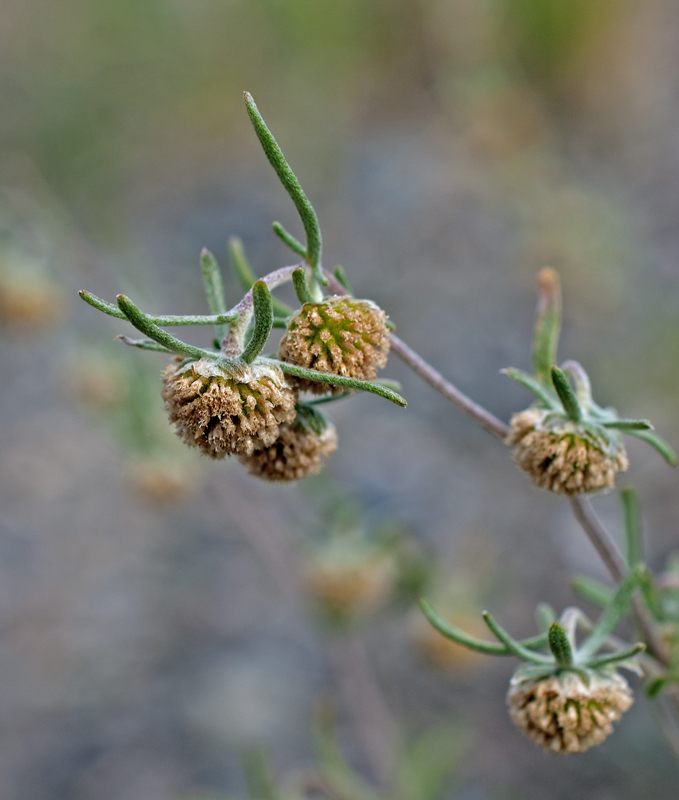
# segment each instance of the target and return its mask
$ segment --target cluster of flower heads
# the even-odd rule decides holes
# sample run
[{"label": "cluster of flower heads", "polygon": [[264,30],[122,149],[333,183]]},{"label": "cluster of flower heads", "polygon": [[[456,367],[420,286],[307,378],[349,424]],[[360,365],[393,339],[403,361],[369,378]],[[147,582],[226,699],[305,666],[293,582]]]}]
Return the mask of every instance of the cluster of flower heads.
[{"label": "cluster of flower heads", "polygon": [[[419,602],[424,614],[437,631],[449,639],[473,650],[490,655],[515,656],[524,661],[511,678],[507,699],[509,714],[516,726],[529,738],[548,752],[563,755],[582,752],[603,741],[613,730],[613,725],[633,703],[632,692],[626,680],[615,670],[622,667],[640,674],[640,668],[636,658],[646,647],[641,643],[628,645],[612,637],[612,631],[626,611],[633,591],[643,579],[643,568],[639,567],[630,571],[608,603],[596,624],[592,624],[578,608],[566,609],[557,622],[553,611],[546,605],[539,606],[538,615],[543,634],[521,641],[514,640],[488,612],[483,612],[484,621],[499,641],[495,643],[471,636],[442,618],[426,601]],[[589,633],[578,646],[576,639],[578,625]]]},{"label": "cluster of flower heads", "polygon": [[[252,474],[270,480],[297,480],[320,470],[324,460],[337,448],[337,436],[333,424],[310,404],[299,403],[299,391],[310,391],[317,394],[343,395],[345,389],[318,379],[288,375],[274,361],[226,364],[222,360],[202,359],[169,365],[163,376],[163,395],[170,418],[183,440],[215,459],[236,454]],[[346,296],[339,296],[304,304],[301,310],[290,317],[279,350],[280,362],[352,379],[370,380],[375,378],[377,368],[386,364],[389,341],[384,312],[369,302]]]},{"label": "cluster of flower heads", "polygon": [[[199,351],[162,332],[157,322],[169,324],[171,318],[154,318],[143,314],[122,295],[117,310],[151,338],[140,342],[122,337],[129,345],[177,353],[162,375],[162,395],[171,422],[184,442],[216,460],[235,454],[253,475],[276,482],[301,479],[320,470],[325,460],[338,446],[335,427],[316,405],[343,397],[355,389],[368,389],[404,405],[400,397],[387,387],[368,382],[385,363],[390,342],[385,313],[372,303],[343,294],[303,303],[301,310],[288,316],[278,358],[259,356],[273,324],[273,300],[265,281],[258,281],[234,311],[204,318],[222,325],[220,319],[229,317],[231,329],[223,339],[219,352]],[[83,298],[110,314],[113,307],[83,291]],[[324,396],[304,402],[299,393],[309,390]],[[290,278],[294,272],[297,283],[304,279],[303,268],[288,269]],[[217,263],[206,253],[202,259],[214,269]]]},{"label": "cluster of flower heads", "polygon": [[[227,312],[221,274],[213,255],[203,250],[201,266],[211,316],[154,317],[144,313],[125,296],[118,296],[117,307],[83,291],[81,297],[104,313],[129,321],[149,338],[141,340],[118,337],[131,346],[173,354],[174,358],[162,375],[162,394],[169,417],[182,441],[217,460],[234,454],[253,475],[272,481],[293,481],[319,471],[338,445],[335,427],[318,406],[360,390],[373,392],[405,407],[405,401],[384,382],[375,382],[377,370],[385,366],[389,349],[389,327],[385,313],[371,301],[355,299],[340,267],[329,276],[320,265],[321,237],[315,213],[250,96],[246,92],[245,101],[253,126],[268,158],[299,211],[308,241],[305,247],[276,222],[273,231],[303,259],[299,265],[280,269],[256,281],[246,261],[239,242],[232,239],[231,258],[236,276],[247,291],[243,300]],[[170,325],[213,324],[218,332],[214,350],[196,349],[164,331]],[[292,280],[301,308],[296,311],[273,298],[270,289]],[[273,326],[285,328],[277,356],[262,356]],[[319,396],[304,400],[304,392]],[[335,293],[325,297],[324,286]]]}]

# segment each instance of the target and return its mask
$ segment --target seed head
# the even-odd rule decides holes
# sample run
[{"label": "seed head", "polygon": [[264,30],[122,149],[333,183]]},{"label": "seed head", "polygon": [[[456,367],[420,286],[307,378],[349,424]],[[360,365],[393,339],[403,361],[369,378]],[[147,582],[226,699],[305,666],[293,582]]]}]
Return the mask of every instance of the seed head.
[{"label": "seed head", "polygon": [[390,560],[382,556],[365,560],[353,559],[333,561],[316,560],[308,564],[304,576],[304,583],[308,592],[328,615],[336,619],[344,619],[357,614],[364,614],[375,610],[383,604],[391,589],[394,579],[394,569]]},{"label": "seed head", "polygon": [[279,436],[270,446],[255,450],[251,455],[240,456],[240,460],[252,475],[271,481],[290,481],[302,479],[312,474],[320,472],[324,464],[324,459],[331,455],[337,448],[337,435],[334,425],[327,423],[325,429],[320,435],[300,425],[286,423],[279,426]]},{"label": "seed head", "polygon": [[231,368],[210,359],[204,358],[194,362],[169,365],[163,375],[164,386],[162,392],[169,418],[175,425],[179,436],[188,444],[199,448],[212,458],[221,458],[233,454],[249,455],[259,448],[270,446],[279,437],[279,424],[291,422],[295,415],[295,393],[285,382],[282,372],[276,367],[257,365],[241,365]]},{"label": "seed head", "polygon": [[540,409],[528,409],[512,416],[506,444],[513,445],[512,456],[521,468],[528,473],[533,483],[539,487],[556,493],[570,495],[606,491],[613,488],[616,474],[627,470],[629,465],[626,453],[622,444],[598,435],[590,429],[586,430],[579,424],[561,418],[551,419],[548,411]]},{"label": "seed head", "polygon": [[588,683],[578,673],[567,671],[538,681],[524,680],[515,675],[511,680],[507,698],[509,713],[515,725],[531,739],[549,752],[560,754],[579,753],[603,741],[613,730],[612,723],[618,721],[633,702],[632,692],[626,680],[616,672],[605,673],[587,670]]},{"label": "seed head", "polygon": [[[319,303],[306,303],[290,322],[280,344],[279,356],[284,361],[306,368],[362,380],[374,380],[377,369],[385,366],[389,349],[389,335],[384,311],[368,300],[357,300],[349,296],[330,297]],[[328,384],[297,378],[299,389],[316,393],[339,392],[343,391]]]}]

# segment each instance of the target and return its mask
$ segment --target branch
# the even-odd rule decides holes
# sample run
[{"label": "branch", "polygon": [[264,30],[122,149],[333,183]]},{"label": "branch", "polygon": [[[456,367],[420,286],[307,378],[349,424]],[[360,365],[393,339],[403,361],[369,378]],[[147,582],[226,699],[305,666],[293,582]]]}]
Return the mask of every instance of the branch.
[{"label": "branch", "polygon": [[[580,495],[572,497],[570,501],[573,512],[576,519],[601,558],[609,573],[617,584],[621,581],[627,572],[627,566],[622,555],[610,535],[597,516],[590,502],[586,497]],[[635,594],[631,601],[632,610],[639,628],[648,646],[648,652],[663,664],[667,664],[668,658],[667,649],[657,633],[654,624],[640,598]]]},{"label": "branch", "polygon": [[427,383],[480,425],[483,429],[498,438],[504,440],[509,430],[507,425],[481,406],[473,401],[446,379],[403,341],[393,333],[390,336],[391,348],[407,365]]}]

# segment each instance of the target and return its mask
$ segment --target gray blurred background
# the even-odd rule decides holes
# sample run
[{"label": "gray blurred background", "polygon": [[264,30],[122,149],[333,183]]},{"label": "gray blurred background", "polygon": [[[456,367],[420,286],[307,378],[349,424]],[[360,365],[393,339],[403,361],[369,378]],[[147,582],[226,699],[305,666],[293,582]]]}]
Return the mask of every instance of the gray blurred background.
[{"label": "gray blurred background", "polygon": [[[679,5],[671,0],[190,0],[3,0],[0,19],[0,791],[3,800],[161,800],[188,797],[244,797],[241,754],[253,745],[265,748],[281,778],[313,763],[310,724],[319,697],[335,704],[339,742],[353,768],[374,781],[373,747],[378,751],[395,731],[407,741],[442,723],[450,739],[451,777],[440,797],[461,800],[671,797],[678,769],[641,696],[613,737],[582,756],[556,760],[514,731],[503,707],[510,660],[439,661],[424,658],[411,596],[402,591],[340,633],[318,619],[304,576],[328,530],[391,531],[408,557],[435,561],[431,592],[453,599],[471,627],[486,605],[518,636],[533,634],[532,609],[542,599],[559,609],[575,602],[568,583],[574,573],[606,577],[563,500],[531,489],[503,448],[392,359],[383,375],[402,381],[406,411],[373,396],[359,396],[331,407],[341,443],[323,475],[294,486],[267,486],[246,475],[237,463],[204,461],[181,446],[166,425],[158,392],[163,356],[133,352],[111,338],[127,328],[80,302],[76,291],[84,287],[110,300],[123,290],[151,313],[206,313],[197,258],[204,245],[228,268],[228,238],[240,235],[257,275],[295,261],[269,229],[274,218],[301,237],[295,211],[261,152],[242,104],[242,90],[250,90],[315,206],[323,228],[325,265],[343,264],[357,293],[383,305],[408,343],[503,420],[531,399],[498,371],[505,366],[528,367],[536,271],[547,263],[561,272],[566,309],[560,356],[579,359],[592,375],[596,399],[628,416],[650,417],[666,439],[679,444]],[[630,478],[641,490],[649,564],[660,568],[677,544],[677,476],[645,445],[630,440]],[[618,531],[618,500],[613,496],[595,500],[598,513]],[[227,278],[228,303],[239,300],[239,289]],[[210,334],[203,328],[186,335],[205,345]]]}]

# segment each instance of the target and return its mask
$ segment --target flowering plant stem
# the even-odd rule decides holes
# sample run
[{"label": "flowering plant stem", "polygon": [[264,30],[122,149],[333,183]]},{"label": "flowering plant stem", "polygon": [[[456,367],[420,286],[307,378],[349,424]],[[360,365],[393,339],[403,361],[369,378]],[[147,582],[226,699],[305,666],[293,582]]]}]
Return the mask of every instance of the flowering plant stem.
[{"label": "flowering plant stem", "polygon": [[[504,441],[509,430],[507,425],[484,408],[467,396],[396,335],[392,333],[390,337],[392,350],[422,379],[485,430],[497,438]],[[575,518],[594,547],[612,578],[618,583],[622,580],[628,571],[627,564],[611,536],[596,515],[589,500],[583,496],[574,496],[569,500]],[[630,603],[638,626],[647,644],[649,654],[653,655],[660,663],[667,664],[668,654],[639,595],[635,594]]]}]

